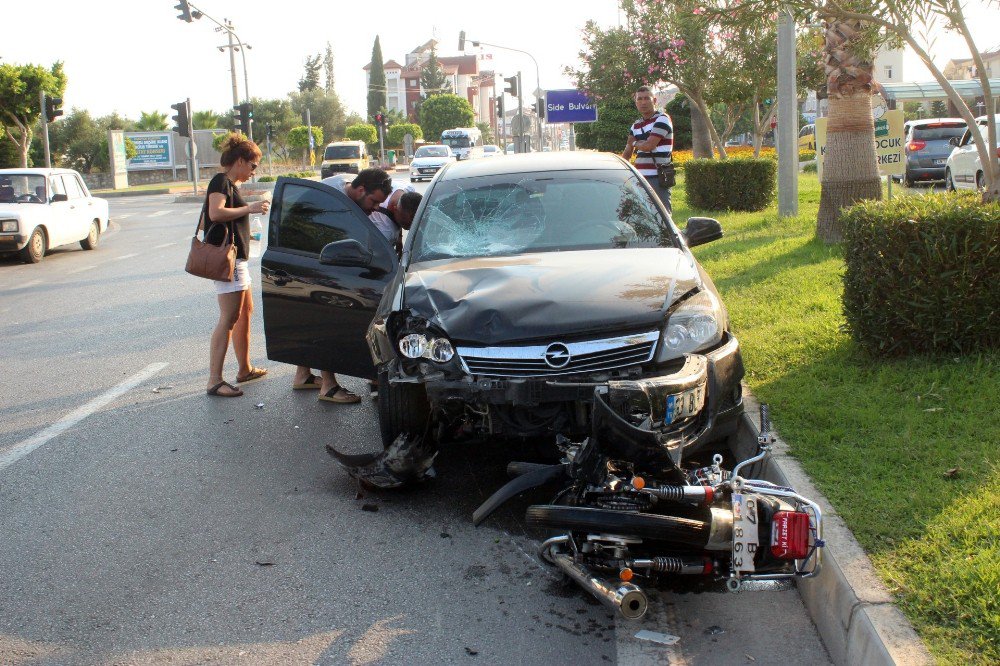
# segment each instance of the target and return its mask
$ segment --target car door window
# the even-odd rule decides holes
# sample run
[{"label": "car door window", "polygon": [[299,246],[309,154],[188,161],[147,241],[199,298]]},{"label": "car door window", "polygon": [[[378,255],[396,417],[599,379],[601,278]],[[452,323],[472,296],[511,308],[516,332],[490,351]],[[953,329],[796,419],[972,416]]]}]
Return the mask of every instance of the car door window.
[{"label": "car door window", "polygon": [[79,185],[73,176],[62,176],[61,178],[64,184],[65,190],[67,195],[70,200],[84,198],[84,194]]},{"label": "car door window", "polygon": [[370,230],[365,227],[367,222],[359,212],[356,216],[349,207],[355,205],[344,197],[333,197],[313,187],[290,183],[285,185],[280,202],[279,225],[277,232],[277,245],[282,249],[318,255],[324,246],[332,242],[354,239],[368,245]]},{"label": "car door window", "polygon": [[53,196],[58,194],[67,195],[66,190],[63,184],[62,178],[58,176],[51,177],[51,190]]}]

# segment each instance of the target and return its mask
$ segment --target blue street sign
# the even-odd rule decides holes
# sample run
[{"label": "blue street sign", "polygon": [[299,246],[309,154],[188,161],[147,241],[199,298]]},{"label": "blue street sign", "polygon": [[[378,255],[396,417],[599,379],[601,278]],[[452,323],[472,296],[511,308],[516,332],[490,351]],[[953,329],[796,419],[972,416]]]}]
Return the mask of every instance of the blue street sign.
[{"label": "blue street sign", "polygon": [[597,106],[585,95],[576,89],[568,89],[564,90],[550,90],[546,92],[546,123],[584,123],[597,121],[598,117]]}]

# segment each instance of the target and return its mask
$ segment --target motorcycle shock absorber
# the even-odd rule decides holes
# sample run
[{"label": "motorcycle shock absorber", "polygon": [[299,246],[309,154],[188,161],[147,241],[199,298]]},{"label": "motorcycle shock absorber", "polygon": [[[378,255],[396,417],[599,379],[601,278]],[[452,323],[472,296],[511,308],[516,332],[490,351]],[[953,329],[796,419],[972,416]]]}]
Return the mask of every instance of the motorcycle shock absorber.
[{"label": "motorcycle shock absorber", "polygon": [[700,558],[665,557],[660,556],[647,559],[635,559],[628,562],[630,569],[645,569],[652,573],[659,573],[689,575],[706,575],[711,574],[714,568],[712,560],[706,557]]},{"label": "motorcycle shock absorber", "polygon": [[693,502],[701,504],[710,504],[714,498],[714,491],[711,486],[689,485],[646,486],[641,477],[635,477],[632,482],[632,486],[639,492],[651,495],[660,500],[676,502]]}]

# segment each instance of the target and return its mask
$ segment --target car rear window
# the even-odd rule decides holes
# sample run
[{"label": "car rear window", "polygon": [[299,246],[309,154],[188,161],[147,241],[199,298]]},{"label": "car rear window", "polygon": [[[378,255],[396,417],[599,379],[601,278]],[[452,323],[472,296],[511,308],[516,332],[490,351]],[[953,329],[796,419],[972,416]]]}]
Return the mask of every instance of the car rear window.
[{"label": "car rear window", "polygon": [[639,179],[630,171],[595,171],[529,173],[477,177],[439,182],[430,193],[420,218],[415,224],[411,254],[413,261],[453,258],[510,255],[529,253],[594,249],[678,246],[676,234]]},{"label": "car rear window", "polygon": [[967,127],[965,123],[943,123],[939,124],[913,127],[912,138],[923,140],[947,140],[954,137],[958,137],[962,135]]}]

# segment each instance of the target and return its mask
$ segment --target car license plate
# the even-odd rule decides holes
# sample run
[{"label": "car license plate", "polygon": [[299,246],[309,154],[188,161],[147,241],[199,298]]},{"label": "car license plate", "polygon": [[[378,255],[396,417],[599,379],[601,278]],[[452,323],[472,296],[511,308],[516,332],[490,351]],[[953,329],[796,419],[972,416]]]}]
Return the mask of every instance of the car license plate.
[{"label": "car license plate", "polygon": [[705,385],[703,385],[687,390],[678,394],[673,394],[666,397],[666,406],[664,420],[664,424],[669,424],[681,419],[689,417],[698,413],[704,405],[705,393]]},{"label": "car license plate", "polygon": [[933,162],[934,165],[942,165],[946,164],[946,159],[934,159]]},{"label": "car license plate", "polygon": [[755,572],[754,556],[759,546],[758,527],[758,514],[757,499],[753,496],[734,493],[732,497],[733,519],[733,533],[732,562],[733,570],[737,572]]}]

